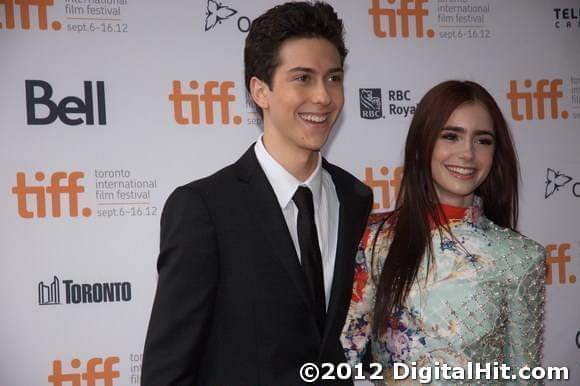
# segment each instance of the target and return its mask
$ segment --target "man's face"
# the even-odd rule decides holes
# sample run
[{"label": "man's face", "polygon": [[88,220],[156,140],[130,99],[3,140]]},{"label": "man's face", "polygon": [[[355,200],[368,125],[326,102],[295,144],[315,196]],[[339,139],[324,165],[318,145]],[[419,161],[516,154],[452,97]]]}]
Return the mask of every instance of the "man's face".
[{"label": "man's face", "polygon": [[327,140],[332,128],[344,104],[343,71],[339,54],[335,47],[327,39],[313,38],[300,38],[288,40],[282,44],[279,51],[278,64],[273,74],[271,88],[265,85],[258,103],[264,110],[264,136],[267,149],[276,158],[277,153],[281,152],[286,156],[309,156],[314,152],[318,152]]}]

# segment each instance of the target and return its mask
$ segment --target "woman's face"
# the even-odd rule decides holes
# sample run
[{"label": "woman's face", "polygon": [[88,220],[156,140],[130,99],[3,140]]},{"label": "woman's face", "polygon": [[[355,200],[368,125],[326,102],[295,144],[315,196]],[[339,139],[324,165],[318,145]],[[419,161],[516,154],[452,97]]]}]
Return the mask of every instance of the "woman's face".
[{"label": "woman's face", "polygon": [[436,192],[440,203],[460,207],[467,207],[472,204],[474,192],[485,180],[489,173],[492,165],[495,147],[495,135],[492,118],[482,104],[476,102],[463,104],[455,109],[438,135],[433,151],[431,163],[431,171]]}]

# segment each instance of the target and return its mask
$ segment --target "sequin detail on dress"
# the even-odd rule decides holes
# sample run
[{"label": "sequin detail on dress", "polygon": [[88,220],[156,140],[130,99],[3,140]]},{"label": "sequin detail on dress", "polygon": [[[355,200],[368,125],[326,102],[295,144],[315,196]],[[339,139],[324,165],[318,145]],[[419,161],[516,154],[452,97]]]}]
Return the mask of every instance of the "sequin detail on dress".
[{"label": "sequin detail on dress", "polygon": [[[436,229],[432,231],[435,262],[428,273],[425,258],[421,266],[404,308],[388,318],[388,327],[383,337],[372,336],[373,310],[376,294],[376,281],[391,242],[388,226],[383,226],[379,231],[379,225],[385,217],[375,215],[370,221],[358,251],[352,300],[341,339],[348,361],[353,365],[361,360],[367,343],[370,339],[373,358],[387,368],[398,362],[409,363],[416,362],[418,366],[432,366],[437,362],[466,368],[468,362],[490,363],[499,362],[515,368],[540,366],[542,355],[545,290],[545,250],[541,245],[522,235],[494,224],[481,214],[480,200],[476,198],[474,206],[466,211],[464,218],[450,223],[453,236],[442,234]],[[371,259],[374,238],[375,259]],[[480,384],[491,384],[488,380]],[[472,380],[469,384],[479,384]]]}]

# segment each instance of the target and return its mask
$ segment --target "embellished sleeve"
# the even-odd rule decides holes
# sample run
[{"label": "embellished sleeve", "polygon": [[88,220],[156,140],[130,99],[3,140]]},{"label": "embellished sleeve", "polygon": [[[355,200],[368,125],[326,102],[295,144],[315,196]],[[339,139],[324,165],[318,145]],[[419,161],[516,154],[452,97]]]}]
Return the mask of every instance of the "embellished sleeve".
[{"label": "embellished sleeve", "polygon": [[[371,268],[374,259],[372,259],[373,247],[377,235],[378,223],[382,222],[377,215],[371,215],[368,226],[364,233],[357,252],[356,259],[352,294],[349,309],[341,336],[341,341],[346,358],[349,364],[353,365],[362,362],[367,344],[371,335],[372,327],[372,316],[375,304],[376,288],[375,280],[373,280],[372,273],[376,267]],[[379,237],[376,242],[381,244],[383,240]]]},{"label": "embellished sleeve", "polygon": [[525,272],[517,281],[515,289],[508,294],[507,324],[506,329],[507,340],[504,351],[505,363],[514,370],[523,367],[528,367],[532,368],[541,366],[543,342],[545,294],[545,249],[536,243],[531,252],[532,257],[527,261],[531,263]]}]

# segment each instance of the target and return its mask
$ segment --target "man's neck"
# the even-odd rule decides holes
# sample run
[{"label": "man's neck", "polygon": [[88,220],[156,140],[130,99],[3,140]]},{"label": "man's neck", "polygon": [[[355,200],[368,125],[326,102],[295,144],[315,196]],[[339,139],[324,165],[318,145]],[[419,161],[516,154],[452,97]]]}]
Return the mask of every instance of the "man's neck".
[{"label": "man's neck", "polygon": [[263,144],[266,150],[280,165],[297,179],[300,181],[305,181],[312,175],[318,164],[319,152],[295,147],[289,147],[285,144],[283,144],[274,137],[265,133],[262,138]]}]

